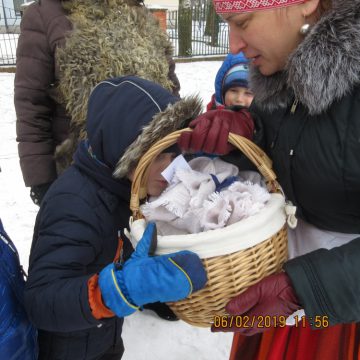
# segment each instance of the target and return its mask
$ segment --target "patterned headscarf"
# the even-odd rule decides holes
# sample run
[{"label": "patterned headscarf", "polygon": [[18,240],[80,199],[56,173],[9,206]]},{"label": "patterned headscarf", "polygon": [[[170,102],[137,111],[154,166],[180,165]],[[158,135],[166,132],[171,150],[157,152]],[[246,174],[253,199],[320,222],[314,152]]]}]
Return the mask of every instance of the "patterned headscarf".
[{"label": "patterned headscarf", "polygon": [[239,13],[255,11],[260,10],[264,10],[288,6],[297,4],[305,2],[307,0],[213,0],[216,13],[220,14],[223,13]]}]

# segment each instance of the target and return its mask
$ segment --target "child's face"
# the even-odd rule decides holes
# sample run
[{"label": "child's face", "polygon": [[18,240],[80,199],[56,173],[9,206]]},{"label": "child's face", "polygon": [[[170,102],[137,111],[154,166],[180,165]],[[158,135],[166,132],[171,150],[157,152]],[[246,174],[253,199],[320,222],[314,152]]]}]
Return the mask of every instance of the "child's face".
[{"label": "child's face", "polygon": [[232,106],[239,105],[247,107],[249,107],[254,97],[252,91],[244,87],[231,87],[226,91],[225,96],[224,103],[225,101],[225,106]]},{"label": "child's face", "polygon": [[166,187],[167,187],[168,183],[165,179],[161,174],[166,167],[172,162],[177,155],[174,153],[161,153],[154,159],[149,168],[149,173],[147,187],[147,194],[151,196],[159,196]]}]

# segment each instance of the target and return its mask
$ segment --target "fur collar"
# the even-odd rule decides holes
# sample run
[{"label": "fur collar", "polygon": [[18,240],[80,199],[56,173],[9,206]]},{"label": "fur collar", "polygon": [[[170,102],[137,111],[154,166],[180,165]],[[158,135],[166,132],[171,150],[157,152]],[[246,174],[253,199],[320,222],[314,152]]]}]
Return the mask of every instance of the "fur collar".
[{"label": "fur collar", "polygon": [[202,109],[202,100],[197,96],[190,96],[179,101],[174,104],[170,105],[163,111],[155,115],[150,123],[144,127],[142,132],[132,144],[127,149],[117,164],[114,173],[114,178],[122,178],[126,176],[130,170],[136,166],[142,156],[156,142],[174,131],[185,127],[189,122],[200,114]]},{"label": "fur collar", "polygon": [[323,16],[313,27],[303,41],[291,55],[284,71],[270,76],[264,76],[256,69],[252,68],[250,72],[251,87],[256,95],[256,106],[268,111],[287,107],[293,102],[295,96],[308,110],[311,115],[323,113],[335,101],[340,99],[352,90],[354,86],[360,83],[360,0],[333,0],[333,9]]}]

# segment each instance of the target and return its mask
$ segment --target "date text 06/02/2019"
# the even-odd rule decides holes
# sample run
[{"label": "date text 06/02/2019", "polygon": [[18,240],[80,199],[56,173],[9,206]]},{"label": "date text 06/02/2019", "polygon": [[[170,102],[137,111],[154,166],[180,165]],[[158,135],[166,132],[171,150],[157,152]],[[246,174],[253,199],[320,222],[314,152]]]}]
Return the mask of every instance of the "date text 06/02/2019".
[{"label": "date text 06/02/2019", "polygon": [[[216,328],[254,328],[254,327],[266,329],[266,328],[283,327],[287,326],[286,322],[287,316],[263,315],[251,316],[245,315],[223,316],[217,315],[219,316],[214,316],[214,320],[213,325]],[[329,326],[329,321],[327,316],[315,316],[311,318],[307,318],[306,316],[299,316],[295,315],[293,327],[305,327],[309,325],[315,328],[325,328]]]}]

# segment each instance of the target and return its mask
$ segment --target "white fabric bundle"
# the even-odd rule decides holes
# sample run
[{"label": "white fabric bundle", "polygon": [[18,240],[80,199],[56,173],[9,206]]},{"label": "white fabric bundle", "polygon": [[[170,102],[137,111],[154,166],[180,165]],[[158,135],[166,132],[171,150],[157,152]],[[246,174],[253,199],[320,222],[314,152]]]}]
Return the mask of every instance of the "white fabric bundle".
[{"label": "white fabric bundle", "polygon": [[[152,199],[142,206],[141,210],[147,221],[156,221],[159,235],[172,235],[197,233],[213,229],[221,228],[239,221],[260,211],[271,196],[263,185],[261,187],[261,176],[255,172],[247,171],[239,173],[237,167],[218,158],[199,157],[190,161],[191,170],[177,169],[170,185],[158,198]],[[216,184],[213,179],[214,174],[219,183],[237,175],[239,179],[219,192],[215,192]]]}]

